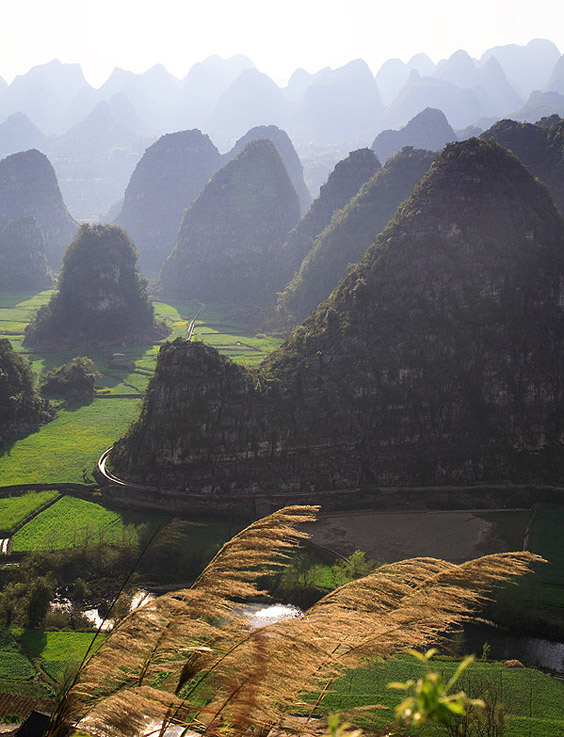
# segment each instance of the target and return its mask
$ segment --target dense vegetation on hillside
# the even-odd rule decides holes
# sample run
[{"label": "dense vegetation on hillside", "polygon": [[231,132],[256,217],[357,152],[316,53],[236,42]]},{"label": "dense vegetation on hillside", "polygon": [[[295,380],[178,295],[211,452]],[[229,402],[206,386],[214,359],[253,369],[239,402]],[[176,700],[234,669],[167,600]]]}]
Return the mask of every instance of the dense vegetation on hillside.
[{"label": "dense vegetation on hillside", "polygon": [[65,253],[63,264],[59,278],[59,288],[47,305],[39,310],[34,321],[26,329],[25,343],[36,346],[47,345],[70,346],[132,344],[150,341],[165,329],[155,322],[152,304],[147,295],[147,283],[136,271],[137,250],[125,232],[117,226],[95,226],[83,225]]},{"label": "dense vegetation on hillside", "polygon": [[[147,394],[141,418],[121,444],[115,460],[122,472],[162,477],[187,489],[283,488],[312,485],[318,488],[355,487],[362,483],[393,484],[448,483],[509,479],[548,480],[558,475],[563,413],[561,371],[564,336],[561,290],[564,277],[564,225],[547,190],[513,156],[493,142],[473,140],[448,146],[375,244],[322,305],[253,375],[227,363],[211,350],[180,342],[165,347]],[[217,432],[218,414],[235,417],[235,424]],[[237,387],[232,405],[227,380]]]},{"label": "dense vegetation on hillside", "polygon": [[345,275],[348,266],[356,263],[391,219],[400,203],[407,198],[416,184],[427,172],[435,155],[429,151],[415,150],[407,146],[386,163],[341,210],[335,212],[327,227],[314,239],[311,249],[304,259],[298,271],[279,298],[278,305],[279,312],[292,324],[300,323],[326,298]]},{"label": "dense vegetation on hillside", "polygon": [[29,362],[14,351],[9,340],[0,337],[0,447],[15,438],[29,433],[53,417],[53,413],[49,408],[48,404],[38,394],[35,385],[35,378]]}]

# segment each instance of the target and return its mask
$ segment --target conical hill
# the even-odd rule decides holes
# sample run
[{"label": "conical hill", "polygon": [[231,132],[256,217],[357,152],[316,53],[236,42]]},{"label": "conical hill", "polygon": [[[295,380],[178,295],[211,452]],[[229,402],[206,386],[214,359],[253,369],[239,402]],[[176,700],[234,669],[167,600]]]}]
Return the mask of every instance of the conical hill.
[{"label": "conical hill", "polygon": [[335,211],[327,227],[313,239],[311,250],[305,257],[295,275],[280,295],[278,301],[279,315],[294,325],[301,322],[326,298],[345,275],[349,265],[357,262],[392,218],[400,204],[408,197],[415,186],[427,172],[435,156],[432,152],[419,150],[406,147],[392,158],[362,186],[358,192],[342,209]]},{"label": "conical hill", "polygon": [[176,341],[163,347],[140,419],[113,454],[121,473],[149,477],[190,490],[338,489],[368,484],[372,486],[508,482],[543,482],[561,477],[564,436],[564,225],[546,188],[525,169],[518,159],[495,143],[472,139],[447,146],[397,215],[359,263],[309,319],[255,371],[246,371],[202,344]]},{"label": "conical hill", "polygon": [[271,285],[275,278],[275,258],[288,233],[299,219],[300,209],[298,197],[279,154],[271,140],[261,139],[249,142],[242,152],[214,175],[186,213],[179,231],[176,245],[163,267],[159,283],[164,295],[175,298],[219,301],[243,304],[259,303],[272,289]]}]

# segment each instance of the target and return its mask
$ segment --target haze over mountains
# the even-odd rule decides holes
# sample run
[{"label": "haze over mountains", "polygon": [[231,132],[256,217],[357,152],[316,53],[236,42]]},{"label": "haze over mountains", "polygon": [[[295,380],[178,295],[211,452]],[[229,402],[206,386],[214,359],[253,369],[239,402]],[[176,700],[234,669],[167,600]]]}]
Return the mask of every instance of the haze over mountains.
[{"label": "haze over mountains", "polygon": [[[276,125],[288,134],[304,164],[306,182],[314,196],[336,163],[354,149],[370,145],[383,130],[401,128],[428,106],[442,111],[454,132],[476,125],[482,131],[503,116],[533,122],[544,115],[564,112],[564,68],[561,54],[552,42],[537,39],[524,46],[511,45],[489,49],[476,61],[462,49],[436,64],[428,56],[419,53],[407,63],[391,58],[374,74],[362,59],[353,60],[339,69],[326,68],[312,74],[298,68],[283,89],[240,54],[224,60],[214,56],[194,65],[184,79],[177,79],[160,64],[139,75],[117,68],[98,90],[87,83],[78,64],[63,64],[54,60],[15,78],[11,84],[0,84],[0,157],[34,147],[47,154],[58,176],[65,201],[74,217],[96,221],[121,199],[130,178],[145,149],[163,134],[196,128],[208,135],[221,152],[229,150],[251,127]],[[304,213],[307,194],[298,192]]]}]

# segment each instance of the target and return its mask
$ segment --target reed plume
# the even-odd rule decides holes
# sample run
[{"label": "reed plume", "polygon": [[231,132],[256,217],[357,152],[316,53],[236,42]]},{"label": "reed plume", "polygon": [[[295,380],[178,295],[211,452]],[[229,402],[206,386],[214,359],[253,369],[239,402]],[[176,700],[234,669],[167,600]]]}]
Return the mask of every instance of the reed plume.
[{"label": "reed plume", "polygon": [[458,565],[432,558],[418,558],[382,566],[368,576],[344,585],[323,598],[298,618],[286,620],[253,630],[238,608],[241,601],[258,595],[257,578],[269,569],[284,564],[284,556],[305,536],[295,525],[314,519],[315,507],[287,507],[251,525],[225,545],[190,588],[156,598],[126,617],[84,666],[77,682],[67,695],[58,724],[78,723],[93,734],[127,737],[174,724],[188,724],[201,733],[214,734],[220,728],[238,736],[253,728],[265,732],[280,721],[305,693],[323,689],[330,679],[370,658],[386,658],[409,647],[423,647],[471,617],[496,584],[529,571],[532,563],[542,559],[527,552],[490,555]]}]

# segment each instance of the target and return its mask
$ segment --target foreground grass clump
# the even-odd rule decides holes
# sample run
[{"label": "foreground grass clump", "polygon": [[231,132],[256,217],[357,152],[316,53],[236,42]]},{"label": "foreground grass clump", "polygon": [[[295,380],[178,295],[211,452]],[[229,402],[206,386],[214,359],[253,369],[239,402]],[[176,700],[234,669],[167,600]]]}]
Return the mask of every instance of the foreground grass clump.
[{"label": "foreground grass clump", "polygon": [[32,491],[22,495],[0,498],[0,528],[8,532],[21,522],[34,511],[58,496],[58,491]]},{"label": "foreground grass clump", "polygon": [[189,588],[161,596],[132,612],[115,628],[95,654],[88,659],[60,703],[51,725],[50,735],[59,734],[68,723],[79,723],[87,714],[89,728],[96,733],[127,735],[143,732],[147,719],[162,725],[163,732],[171,722],[212,733],[225,729],[225,735],[242,735],[257,727],[265,733],[275,724],[287,723],[306,692],[322,693],[335,677],[371,659],[388,657],[410,646],[422,647],[467,619],[494,585],[514,575],[524,574],[538,558],[526,552],[491,555],[458,565],[436,559],[419,558],[382,566],[372,573],[335,590],[310,607],[302,616],[251,630],[240,603],[257,598],[259,579],[285,563],[286,554],[305,536],[295,528],[298,523],[313,521],[313,507],[288,507],[255,522],[226,543]]},{"label": "foreground grass clump", "polygon": [[17,532],[13,538],[13,552],[44,550],[56,550],[71,547],[80,547],[105,543],[127,544],[136,546],[140,543],[138,526],[142,524],[151,525],[146,515],[116,512],[91,502],[69,496],[65,496],[53,505],[41,513]]}]

